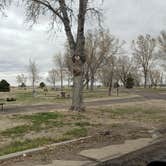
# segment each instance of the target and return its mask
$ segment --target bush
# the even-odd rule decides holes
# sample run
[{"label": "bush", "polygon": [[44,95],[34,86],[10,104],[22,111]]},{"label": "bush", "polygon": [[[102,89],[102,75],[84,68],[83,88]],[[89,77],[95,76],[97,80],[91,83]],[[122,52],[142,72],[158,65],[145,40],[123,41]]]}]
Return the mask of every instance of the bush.
[{"label": "bush", "polygon": [[10,84],[5,80],[1,80],[0,83],[0,92],[9,92],[10,90]]},{"label": "bush", "polygon": [[16,101],[16,98],[10,97],[12,98],[6,98],[6,101],[10,102],[15,101]]},{"label": "bush", "polygon": [[129,88],[133,88],[134,84],[134,79],[131,74],[128,74],[126,85],[126,88],[131,89]]},{"label": "bush", "polygon": [[25,83],[22,83],[20,86],[21,88],[25,88],[26,87]]},{"label": "bush", "polygon": [[39,86],[42,90],[44,87],[46,87],[46,84],[43,82],[41,82]]},{"label": "bush", "polygon": [[119,88],[120,86],[118,82],[115,82],[114,84],[114,88]]}]

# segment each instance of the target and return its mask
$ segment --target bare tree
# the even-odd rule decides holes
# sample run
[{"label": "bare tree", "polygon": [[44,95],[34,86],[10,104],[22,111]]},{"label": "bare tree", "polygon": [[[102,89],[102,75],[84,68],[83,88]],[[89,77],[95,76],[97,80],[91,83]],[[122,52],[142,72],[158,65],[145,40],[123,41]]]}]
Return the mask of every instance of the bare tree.
[{"label": "bare tree", "polygon": [[4,12],[5,8],[9,6],[11,4],[11,0],[0,0],[0,11],[2,14],[6,14]]},{"label": "bare tree", "polygon": [[160,59],[161,62],[161,58],[164,62],[163,64],[162,62],[162,65],[166,71],[166,62],[165,64],[166,60],[166,32],[165,31],[161,31],[161,33],[159,37],[158,36],[159,48],[160,48],[159,52],[158,56],[159,54],[158,59]]},{"label": "bare tree", "polygon": [[59,76],[59,74],[57,70],[53,69],[48,72],[48,76],[47,81],[51,83],[53,85],[54,91],[56,88],[56,81]]},{"label": "bare tree", "polygon": [[115,80],[117,83],[119,80],[119,78],[117,76],[117,71],[116,67],[117,61],[117,57],[115,56],[120,55],[124,52],[122,48],[125,43],[125,41],[120,42],[119,39],[115,38],[114,36],[110,36],[110,39],[109,52],[107,56],[105,56],[104,63],[104,64],[101,69],[100,76],[101,79],[104,84],[104,85],[108,87],[108,94],[110,97],[112,93],[113,81]]},{"label": "bare tree", "polygon": [[28,69],[30,79],[32,82],[33,95],[34,97],[36,92],[35,89],[35,84],[39,79],[39,73],[36,62],[31,60],[29,60],[29,64]]},{"label": "bare tree", "polygon": [[113,81],[115,77],[116,68],[115,63],[116,65],[116,56],[112,55],[111,55],[108,60],[106,64],[103,66],[102,67],[99,73],[100,74],[99,77],[101,80],[104,86],[108,87],[108,95],[111,96],[112,94]]},{"label": "bare tree", "polygon": [[142,78],[142,72],[140,70],[139,71],[137,67],[134,68],[136,69],[131,72],[132,77],[134,80],[134,85],[138,87],[140,86]]},{"label": "bare tree", "polygon": [[146,89],[147,83],[147,78],[149,70],[149,68],[154,59],[154,51],[156,46],[156,42],[154,38],[153,38],[149,35],[144,36],[140,35],[135,41],[133,40],[132,44],[133,54],[135,59],[137,63],[138,64],[139,64],[143,71],[144,77],[144,86]]},{"label": "bare tree", "polygon": [[27,78],[24,74],[19,74],[21,75],[17,75],[16,78],[17,82],[19,86],[26,86]]},{"label": "bare tree", "polygon": [[91,83],[90,85],[90,89],[93,90],[95,78],[95,76],[99,68],[101,68],[102,65],[105,59],[105,58],[109,53],[111,42],[111,36],[108,31],[102,30],[103,31],[99,30],[101,31],[95,31],[94,33],[90,32],[89,31],[86,37],[86,45],[85,43],[86,57],[87,61],[86,62],[86,68],[85,72],[86,84],[89,85],[89,79]]},{"label": "bare tree", "polygon": [[149,74],[150,79],[151,83],[152,88],[153,87],[157,87],[161,80],[161,74],[158,70],[154,69],[150,69]]},{"label": "bare tree", "polygon": [[65,60],[64,56],[60,53],[54,56],[54,62],[56,66],[57,67],[58,67],[60,77],[61,87],[61,92],[63,89],[63,81],[64,77],[63,79],[64,75],[64,71],[66,70],[65,66],[66,68],[65,64]]},{"label": "bare tree", "polygon": [[[71,110],[74,110],[79,111],[84,110],[83,95],[82,96],[83,84],[83,67],[86,60],[84,50],[85,42],[84,31],[86,15],[88,12],[92,12],[95,15],[99,16],[100,12],[90,5],[95,3],[90,3],[90,0],[81,0],[77,1],[71,0],[23,0],[25,4],[26,8],[26,11],[27,21],[31,21],[34,23],[36,23],[40,16],[43,15],[48,16],[49,21],[52,29],[53,29],[55,24],[57,23],[61,23],[64,27],[66,34],[70,50],[70,58],[72,59],[73,67],[72,71],[73,75],[73,84],[74,84],[73,88],[72,103]],[[73,26],[73,21],[74,19],[77,23]],[[76,38],[74,38],[74,33],[72,32],[76,32]],[[77,25],[77,29],[73,29],[76,27]]]},{"label": "bare tree", "polygon": [[127,78],[130,72],[131,73],[134,69],[133,62],[131,58],[127,56],[120,56],[117,61],[116,66],[117,73],[120,79],[124,86],[125,87],[126,87],[127,79]]},{"label": "bare tree", "polygon": [[116,63],[117,65],[117,60],[116,55],[111,55],[108,60],[107,64],[106,64],[104,72],[107,72],[106,76],[107,74],[108,88],[108,96],[111,96],[112,95],[112,91],[114,83],[120,82],[119,81],[119,77],[117,73],[117,67]]},{"label": "bare tree", "polygon": [[109,87],[108,91],[108,95],[111,96],[112,92],[113,82],[113,80],[116,80],[117,83],[119,81],[117,70],[117,60],[116,56],[119,55],[121,55],[123,52],[122,48],[125,43],[125,41],[120,42],[119,40],[114,37],[113,36],[111,44],[110,49],[109,57],[106,60],[106,69],[109,75],[108,77],[109,79],[109,84],[108,82]]}]

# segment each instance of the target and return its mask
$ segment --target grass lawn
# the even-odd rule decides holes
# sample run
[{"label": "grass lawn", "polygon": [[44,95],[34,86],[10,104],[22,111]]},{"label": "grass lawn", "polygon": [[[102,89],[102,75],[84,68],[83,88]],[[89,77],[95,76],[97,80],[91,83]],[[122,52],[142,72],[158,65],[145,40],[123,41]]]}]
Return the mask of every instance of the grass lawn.
[{"label": "grass lawn", "polygon": [[141,137],[142,132],[142,128],[146,128],[148,131],[152,128],[157,128],[160,126],[165,126],[166,122],[166,102],[157,100],[153,101],[139,102],[133,103],[115,104],[111,106],[96,108],[92,108],[87,110],[86,112],[80,113],[64,111],[56,111],[37,113],[32,113],[9,115],[2,115],[1,120],[4,121],[4,126],[6,119],[8,120],[6,123],[19,123],[13,127],[3,128],[1,125],[0,136],[1,143],[0,146],[0,155],[3,155],[15,152],[32,148],[38,147],[49,144],[86,136],[93,135],[99,132],[108,131],[106,130],[114,131],[124,136],[127,135],[133,137],[131,138]]},{"label": "grass lawn", "polygon": [[[27,88],[27,90],[26,90],[19,88],[13,88],[12,87],[11,92],[7,93],[8,92],[2,93],[1,91],[0,96],[0,100],[6,100],[6,98],[10,98],[12,97],[16,98],[16,101],[10,102],[8,102],[8,106],[10,104],[19,104],[23,105],[34,104],[42,104],[59,103],[63,103],[68,102],[71,100],[68,98],[61,98],[60,95],[61,91],[56,91],[49,89],[49,90],[45,96],[45,92],[41,89],[39,87],[36,91],[36,95],[34,98],[32,95],[32,90]],[[99,88],[92,91],[88,90],[84,90],[83,93],[85,99],[91,99],[108,97],[108,93],[106,88]],[[120,91],[119,97],[129,96],[129,94],[125,92],[123,91],[124,90]],[[70,89],[67,88],[63,90],[66,92],[66,96],[69,95],[71,96],[71,89]],[[111,97],[115,97],[116,95],[116,91],[115,89]]]}]

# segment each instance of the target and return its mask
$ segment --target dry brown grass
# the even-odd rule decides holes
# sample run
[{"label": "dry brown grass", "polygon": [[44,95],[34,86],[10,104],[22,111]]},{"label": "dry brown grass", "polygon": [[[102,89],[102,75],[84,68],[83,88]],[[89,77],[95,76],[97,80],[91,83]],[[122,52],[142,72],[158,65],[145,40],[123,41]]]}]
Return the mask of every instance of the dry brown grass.
[{"label": "dry brown grass", "polygon": [[[1,134],[0,137],[1,142],[0,147],[2,147],[16,140],[25,140],[29,139],[33,140],[42,138],[47,137],[45,138],[51,139],[56,138],[60,140],[64,137],[65,133],[70,133],[74,134],[71,138],[79,136],[79,132],[83,132],[82,134],[86,134],[84,132],[87,131],[86,135],[93,135],[98,132],[101,132],[107,130],[115,130],[117,133],[125,135],[126,127],[128,131],[129,129],[135,133],[132,137],[140,137],[142,128],[146,128],[147,130],[159,128],[166,125],[166,102],[163,100],[150,100],[148,101],[117,104],[113,104],[109,106],[101,107],[95,107],[87,109],[87,111],[82,113],[70,112],[66,110],[52,110],[45,112],[49,115],[48,119],[43,119],[42,114],[25,113],[14,115],[1,115],[0,120],[0,132],[7,131],[5,136]],[[17,128],[13,127],[24,127],[25,124],[27,128],[27,131],[23,129],[19,129],[22,133],[18,133]],[[57,114],[58,118],[51,118],[50,113]],[[75,131],[75,129],[79,129],[81,131]],[[10,134],[11,131],[14,134]],[[7,129],[12,129],[8,131]]]}]

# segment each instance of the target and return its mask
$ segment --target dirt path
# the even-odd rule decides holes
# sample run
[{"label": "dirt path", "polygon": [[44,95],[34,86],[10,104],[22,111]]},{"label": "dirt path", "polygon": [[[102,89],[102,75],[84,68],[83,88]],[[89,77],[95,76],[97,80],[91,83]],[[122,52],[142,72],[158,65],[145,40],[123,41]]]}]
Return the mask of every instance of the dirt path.
[{"label": "dirt path", "polygon": [[[68,104],[56,103],[58,104],[48,104],[32,105],[26,105],[22,106],[18,105],[10,106],[5,106],[5,112],[3,113],[8,114],[18,113],[31,112],[39,112],[48,110],[57,109],[66,109],[70,107],[70,105]],[[116,99],[112,99],[100,100],[87,102],[84,104],[88,107],[93,106],[104,106],[117,103],[135,102],[138,101],[144,101],[144,99],[140,97],[134,97],[132,98]]]},{"label": "dirt path", "polygon": [[155,99],[162,100],[166,100],[166,93],[158,91],[150,91],[146,90],[148,91],[144,90],[136,90],[134,93],[139,95],[145,98],[146,99]]}]

